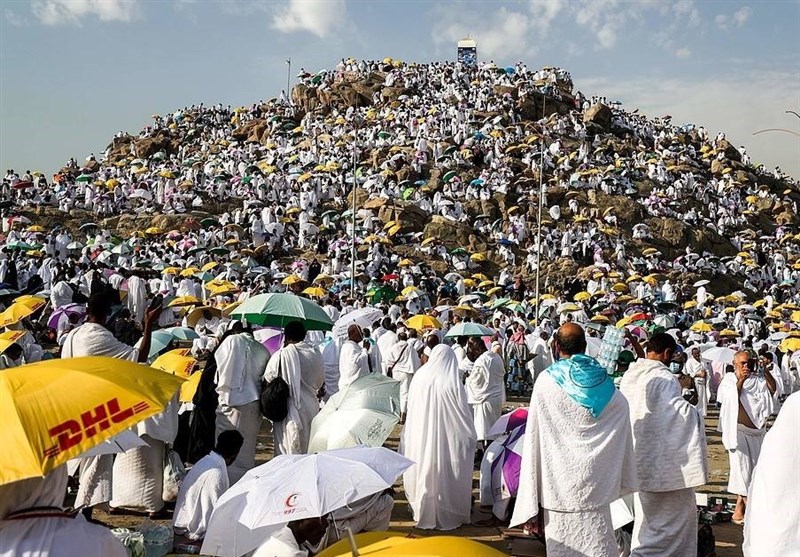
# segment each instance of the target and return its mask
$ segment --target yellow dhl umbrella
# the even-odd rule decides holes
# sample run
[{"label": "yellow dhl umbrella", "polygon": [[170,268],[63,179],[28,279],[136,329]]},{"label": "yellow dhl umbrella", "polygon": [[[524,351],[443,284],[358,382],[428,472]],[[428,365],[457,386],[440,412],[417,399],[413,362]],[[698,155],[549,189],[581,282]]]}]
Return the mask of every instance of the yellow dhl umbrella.
[{"label": "yellow dhl umbrella", "polygon": [[323,298],[326,294],[326,290],[320,287],[315,287],[311,286],[313,287],[308,287],[303,290],[302,293],[306,294],[312,297]]},{"label": "yellow dhl umbrella", "polygon": [[442,324],[435,317],[425,314],[418,314],[406,320],[406,325],[410,328],[420,331],[428,329],[442,329]]},{"label": "yellow dhl umbrella", "polygon": [[21,295],[14,299],[14,304],[22,304],[29,307],[35,311],[40,308],[44,306],[47,302],[45,298],[33,295]]},{"label": "yellow dhl umbrella", "polygon": [[577,293],[573,298],[574,301],[579,302],[588,300],[591,298],[591,294],[587,291],[584,291]]},{"label": "yellow dhl umbrella", "polygon": [[[353,536],[360,555],[374,557],[464,557],[469,556],[492,557],[501,557],[506,554],[481,543],[467,538],[452,536],[417,537],[399,532],[364,532]],[[349,540],[345,538],[325,549],[316,557],[349,557],[353,554]]]},{"label": "yellow dhl umbrella", "polygon": [[693,324],[690,328],[691,331],[705,333],[713,331],[713,327],[709,324],[703,321],[698,321]]},{"label": "yellow dhl umbrella", "polygon": [[796,311],[792,313],[790,317],[791,321],[795,322],[796,323],[800,323],[800,311]]},{"label": "yellow dhl umbrella", "polygon": [[202,371],[196,371],[185,381],[184,381],[180,388],[179,399],[180,402],[192,402],[195,394],[199,385],[202,374]]},{"label": "yellow dhl umbrella", "polygon": [[12,325],[29,316],[35,312],[38,308],[33,308],[23,303],[14,303],[1,313],[0,314],[0,326],[7,326]]},{"label": "yellow dhl umbrella", "polygon": [[219,263],[215,261],[212,261],[205,264],[201,267],[201,272],[205,272],[209,271],[213,269],[219,265]]},{"label": "yellow dhl umbrella", "polygon": [[282,280],[282,284],[287,285],[293,285],[299,283],[304,282],[302,278],[297,275],[292,274],[288,276]]},{"label": "yellow dhl umbrella", "polygon": [[189,267],[180,272],[180,276],[185,277],[191,277],[200,272],[200,269],[196,267]]},{"label": "yellow dhl umbrella", "polygon": [[188,379],[191,375],[197,364],[197,360],[186,354],[186,349],[169,350],[160,356],[152,363],[152,367],[169,373],[183,379]]},{"label": "yellow dhl umbrella", "polygon": [[40,477],[89,449],[151,416],[162,412],[181,384],[181,380],[149,367],[119,359],[103,357],[52,359],[5,370],[0,375],[0,447],[0,485],[28,478]]},{"label": "yellow dhl umbrella", "polygon": [[194,296],[189,295],[185,296],[180,296],[175,298],[168,303],[167,307],[180,307],[198,304],[201,303],[201,300]]},{"label": "yellow dhl umbrella", "polygon": [[26,331],[7,331],[0,334],[0,354],[4,353],[7,349],[26,334]]},{"label": "yellow dhl umbrella", "polygon": [[790,351],[794,352],[800,350],[800,338],[794,337],[790,337],[783,340],[779,346],[779,347],[782,352],[786,352]]},{"label": "yellow dhl umbrella", "polygon": [[485,255],[481,253],[475,253],[470,256],[470,260],[474,262],[485,262],[487,259]]}]

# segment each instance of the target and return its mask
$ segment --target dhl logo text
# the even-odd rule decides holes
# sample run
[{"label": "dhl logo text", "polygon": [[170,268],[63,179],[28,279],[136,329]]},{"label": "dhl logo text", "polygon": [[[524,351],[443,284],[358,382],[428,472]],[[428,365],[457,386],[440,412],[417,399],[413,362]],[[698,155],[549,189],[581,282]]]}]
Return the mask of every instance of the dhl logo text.
[{"label": "dhl logo text", "polygon": [[142,401],[122,410],[116,397],[81,414],[79,419],[69,419],[48,430],[49,435],[56,440],[55,444],[44,451],[45,458],[51,458],[79,444],[84,438],[88,439],[109,428],[112,423],[121,423],[142,412],[149,408],[149,403]]}]

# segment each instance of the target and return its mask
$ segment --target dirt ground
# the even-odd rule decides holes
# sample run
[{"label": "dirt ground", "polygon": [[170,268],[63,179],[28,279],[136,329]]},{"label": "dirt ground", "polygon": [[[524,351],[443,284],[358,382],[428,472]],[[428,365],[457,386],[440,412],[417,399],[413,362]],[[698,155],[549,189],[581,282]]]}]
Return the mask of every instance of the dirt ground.
[{"label": "dirt ground", "polygon": [[[546,556],[545,548],[541,543],[533,541],[517,542],[512,546],[511,539],[503,535],[503,527],[476,525],[490,517],[491,513],[488,509],[482,511],[476,504],[473,509],[473,517],[472,524],[446,533],[450,535],[467,537],[486,544],[509,555],[528,556],[535,557]],[[697,492],[733,497],[725,492],[728,473],[728,458],[722,445],[720,435],[716,430],[718,414],[715,410],[710,410],[706,423],[706,433],[708,442],[709,482]],[[718,557],[742,557],[742,527],[730,523],[712,525],[716,541]],[[437,535],[436,532],[415,529],[400,479],[396,485],[395,503],[390,529],[419,536]],[[272,434],[269,422],[265,420],[259,435],[256,458],[256,463],[261,464],[269,460],[273,454]],[[145,520],[142,516],[112,515],[96,510],[95,517],[110,527],[122,527],[133,528]],[[388,448],[397,449],[401,428],[397,426],[385,444]],[[512,399],[508,405],[508,411],[528,402]],[[473,483],[473,495],[478,500],[478,474],[476,470]],[[156,522],[167,525],[171,524],[170,520]]]}]

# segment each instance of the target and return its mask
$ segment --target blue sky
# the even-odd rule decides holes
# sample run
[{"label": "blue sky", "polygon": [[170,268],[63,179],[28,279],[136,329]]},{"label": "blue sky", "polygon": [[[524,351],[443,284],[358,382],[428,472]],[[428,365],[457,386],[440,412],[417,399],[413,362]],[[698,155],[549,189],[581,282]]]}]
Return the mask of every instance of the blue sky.
[{"label": "blue sky", "polygon": [[340,58],[395,58],[421,62],[454,57],[456,41],[468,34],[478,41],[479,57],[506,64],[522,60],[532,67],[555,65],[569,69],[578,88],[587,94],[604,94],[653,116],[671,114],[676,123],[704,123],[712,134],[723,129],[734,144],[746,146],[754,161],[779,166],[800,179],[800,138],[785,132],[752,133],[767,128],[784,128],[800,133],[800,120],[784,111],[800,109],[800,0],[735,2],[731,1],[655,0],[628,2],[617,0],[560,0],[513,2],[466,1],[462,2],[315,0],[238,1],[192,0],[0,0],[0,169],[53,171],[72,155],[81,160],[90,152],[100,153],[118,130],[137,131],[154,115],[197,102],[239,105],[277,96],[286,83],[286,58],[291,57],[293,74],[303,67],[311,71],[332,67]]}]

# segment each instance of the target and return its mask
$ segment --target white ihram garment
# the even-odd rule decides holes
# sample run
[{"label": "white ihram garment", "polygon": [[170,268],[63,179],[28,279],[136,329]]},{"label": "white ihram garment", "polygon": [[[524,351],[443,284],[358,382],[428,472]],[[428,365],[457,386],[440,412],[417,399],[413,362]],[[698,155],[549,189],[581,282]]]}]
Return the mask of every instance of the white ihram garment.
[{"label": "white ihram garment", "polygon": [[268,383],[280,375],[288,383],[290,394],[288,403],[289,413],[283,421],[273,423],[274,435],[275,455],[288,454],[307,454],[311,430],[311,422],[319,411],[317,395],[325,380],[322,357],[318,352],[303,341],[285,346],[278,351],[268,364],[263,378]]},{"label": "white ihram garment", "polygon": [[460,378],[456,357],[451,348],[440,344],[434,348],[427,363],[416,372],[409,391],[407,419],[401,438],[399,452],[416,463],[404,473],[403,479],[406,494],[418,528],[427,529],[452,530],[470,521],[473,462],[476,440],[473,419]]},{"label": "white ihram garment", "polygon": [[629,422],[628,405],[624,397],[617,391],[596,419],[590,411],[572,400],[547,372],[542,372],[534,385],[528,416],[516,506],[510,522],[511,526],[523,524],[544,510],[548,556],[611,555],[607,552],[614,542],[609,505],[621,496],[636,490],[636,473]]},{"label": "white ihram garment", "polygon": [[696,408],[683,398],[678,380],[661,361],[639,359],[631,365],[621,381],[620,390],[628,401],[640,490],[638,501],[641,512],[636,514],[631,557],[657,556],[662,557],[679,557],[696,554],[697,536],[697,525],[693,492],[694,487],[705,484],[707,477],[707,458],[703,420]]},{"label": "white ihram garment", "polygon": [[[750,487],[745,518],[743,552],[745,557],[778,556],[797,557],[800,553],[800,507],[796,503],[800,495],[797,479],[797,472],[800,467],[800,438],[796,428],[800,421],[800,393],[795,393],[786,400],[773,426],[766,435]],[[784,504],[793,500],[795,504]]]},{"label": "white ihram garment", "polygon": [[220,345],[215,354],[215,360],[217,364],[216,389],[219,396],[219,404],[216,414],[216,437],[224,430],[237,430],[242,434],[244,442],[234,463],[228,467],[228,473],[231,484],[235,483],[250,469],[254,467],[257,437],[262,421],[259,404],[261,378],[269,358],[269,353],[265,347],[245,332],[227,337]]},{"label": "white ihram garment", "polygon": [[360,345],[348,339],[341,345],[339,353],[339,372],[338,391],[343,390],[360,377],[367,375],[369,373],[368,354]]},{"label": "white ihram garment", "polygon": [[391,368],[392,377],[400,382],[400,407],[401,413],[407,412],[408,394],[413,375],[421,365],[418,354],[406,340],[397,342],[393,345],[384,361],[387,365],[387,370]]},{"label": "white ihram garment", "polygon": [[473,410],[476,434],[479,441],[490,440],[489,431],[502,413],[502,406],[506,400],[504,379],[505,371],[502,359],[499,355],[491,351],[486,351],[477,358],[465,382],[468,401]]},{"label": "white ihram garment", "polygon": [[229,480],[225,461],[221,455],[212,451],[193,466],[182,481],[176,502],[173,523],[175,531],[191,540],[199,540],[204,537],[212,513],[217,500],[229,487]]}]

